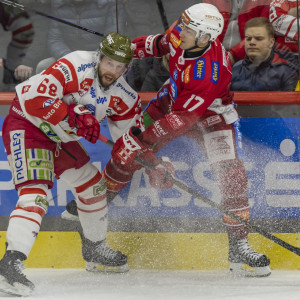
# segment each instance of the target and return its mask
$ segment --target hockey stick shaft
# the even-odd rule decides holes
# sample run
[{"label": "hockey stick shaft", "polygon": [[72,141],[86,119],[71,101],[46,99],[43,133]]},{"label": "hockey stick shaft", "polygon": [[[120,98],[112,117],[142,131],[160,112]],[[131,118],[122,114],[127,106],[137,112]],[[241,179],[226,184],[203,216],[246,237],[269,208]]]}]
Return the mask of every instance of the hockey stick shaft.
[{"label": "hockey stick shaft", "polygon": [[163,5],[162,0],[156,0],[157,5],[159,10],[161,19],[164,27],[165,31],[169,28],[168,22],[166,17],[166,13]]},{"label": "hockey stick shaft", "polygon": [[[172,178],[174,185],[193,196],[201,200],[201,201],[218,210],[229,217],[241,223],[249,228],[288,250],[299,256],[300,256],[300,248],[292,245],[288,243],[268,232],[255,225],[250,221],[248,221],[230,211],[225,209],[220,205],[209,199],[188,186],[184,183],[173,177],[170,173],[166,171],[167,175]],[[137,157],[136,156],[135,161],[142,165],[144,167],[151,170],[155,169],[155,167]],[[113,147],[114,143],[106,137],[100,134],[98,139],[110,146]]]},{"label": "hockey stick shaft", "polygon": [[43,16],[61,23],[74,27],[93,34],[103,37],[105,35],[96,31],[85,27],[63,19],[61,19],[52,15],[41,12],[33,9],[25,8],[24,5],[19,4],[12,1],[6,0],[0,0],[0,2],[6,5],[12,6],[21,10],[22,10],[35,13],[36,14]]}]

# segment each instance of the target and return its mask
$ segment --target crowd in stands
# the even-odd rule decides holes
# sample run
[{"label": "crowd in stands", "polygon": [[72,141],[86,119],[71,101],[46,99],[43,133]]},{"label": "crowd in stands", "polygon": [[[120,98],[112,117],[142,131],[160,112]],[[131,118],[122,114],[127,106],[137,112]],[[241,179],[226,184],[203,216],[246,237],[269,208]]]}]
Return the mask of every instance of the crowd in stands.
[{"label": "crowd in stands", "polygon": [[[298,41],[297,2],[289,0],[280,1],[272,0],[257,0],[253,1],[241,0],[202,0],[217,7],[224,18],[224,29],[219,38],[225,48],[229,53],[231,58],[233,77],[231,87],[232,91],[268,91],[272,90],[289,91],[295,90],[298,80]],[[97,50],[101,37],[97,37],[89,32],[52,20],[48,20],[49,24],[45,42],[46,49],[42,60],[31,66],[23,64],[23,60],[28,51],[35,51],[31,46],[34,37],[34,29],[38,31],[27,12],[0,3],[0,17],[3,30],[11,32],[12,37],[7,47],[6,53],[1,53],[3,70],[1,91],[10,90],[10,87],[47,68],[59,58],[75,50]],[[59,18],[106,34],[112,31],[126,32],[129,36],[135,37],[134,28],[138,28],[141,20],[153,18],[153,14],[159,15],[159,11],[155,12],[148,2],[144,1],[124,0],[118,1],[117,7],[115,0],[50,0],[51,14]],[[128,83],[137,91],[157,91],[169,77],[168,70],[163,62],[163,58],[146,58],[138,60],[134,60],[129,71],[125,76]],[[165,1],[167,9],[166,15],[169,22],[174,24],[176,20],[168,19],[169,14],[173,17],[176,9],[171,12],[168,1]],[[141,15],[143,4],[149,11]],[[160,32],[164,31],[163,24],[159,23]],[[189,1],[194,4],[202,1]],[[179,7],[178,16],[181,11]]]}]

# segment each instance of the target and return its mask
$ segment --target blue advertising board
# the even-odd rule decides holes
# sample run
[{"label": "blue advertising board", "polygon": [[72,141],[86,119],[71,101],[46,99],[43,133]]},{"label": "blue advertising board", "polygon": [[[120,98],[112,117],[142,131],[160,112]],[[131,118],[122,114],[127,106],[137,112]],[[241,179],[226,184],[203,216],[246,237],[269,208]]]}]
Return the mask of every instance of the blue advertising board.
[{"label": "blue advertising board", "polygon": [[[241,118],[237,126],[237,134],[241,157],[244,161],[249,181],[248,191],[252,218],[300,218],[300,181],[299,140],[300,126],[297,118]],[[157,190],[150,187],[147,176],[142,169],[136,172],[132,181],[115,199],[109,207],[109,215],[113,217],[178,217],[188,218],[215,217],[221,215],[217,210],[206,205],[200,200],[177,188],[173,188],[169,190]],[[220,194],[217,186],[205,157],[195,141],[182,137],[173,141],[158,153],[158,156],[168,156],[174,162],[177,178],[216,203],[220,203]],[[0,143],[0,216],[8,216],[15,206],[17,199],[17,194],[12,183],[12,179],[3,143],[1,138]],[[64,182],[58,181],[49,193],[50,205],[47,216],[59,216],[64,209],[67,202],[74,198],[71,190]],[[82,143],[90,154],[92,161],[101,171],[109,159],[111,148],[99,141],[94,146],[83,139]],[[101,133],[110,138],[107,124],[102,124]],[[4,118],[0,118],[1,130]]]}]

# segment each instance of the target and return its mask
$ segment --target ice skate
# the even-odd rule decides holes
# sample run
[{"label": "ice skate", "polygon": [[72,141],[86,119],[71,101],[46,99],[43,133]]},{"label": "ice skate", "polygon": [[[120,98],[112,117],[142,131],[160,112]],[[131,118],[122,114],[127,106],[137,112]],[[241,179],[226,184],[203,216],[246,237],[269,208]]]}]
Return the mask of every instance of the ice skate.
[{"label": "ice skate", "polygon": [[26,276],[21,271],[26,268],[22,262],[27,257],[23,253],[16,251],[7,251],[4,256],[0,262],[0,292],[2,292],[14,296],[27,296],[31,294],[34,289],[34,284],[26,278]]},{"label": "ice skate", "polygon": [[77,209],[77,205],[75,200],[71,200],[66,206],[66,210],[61,214],[61,218],[66,220],[73,221],[79,221],[78,213]]},{"label": "ice skate", "polygon": [[[234,276],[257,277],[265,277],[270,275],[271,271],[269,267],[270,261],[268,257],[255,251],[249,246],[248,239],[229,239],[229,254],[228,258],[230,262],[230,271]],[[243,268],[244,265],[250,266],[252,268]]]},{"label": "ice skate", "polygon": [[105,241],[93,242],[87,239],[81,235],[82,241],[82,255],[86,262],[86,270],[94,272],[100,271],[101,272],[110,272],[123,273],[129,271],[129,268],[127,262],[127,256],[118,251],[111,249]]}]

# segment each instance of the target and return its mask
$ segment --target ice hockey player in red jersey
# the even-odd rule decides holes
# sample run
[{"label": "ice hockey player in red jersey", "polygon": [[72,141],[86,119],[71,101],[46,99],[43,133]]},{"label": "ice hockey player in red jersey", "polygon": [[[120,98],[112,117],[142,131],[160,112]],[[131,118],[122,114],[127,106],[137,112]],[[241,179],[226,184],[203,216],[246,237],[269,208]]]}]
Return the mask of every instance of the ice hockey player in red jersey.
[{"label": "ice hockey player in red jersey", "polygon": [[[109,200],[130,182],[134,172],[141,167],[133,160],[137,156],[148,162],[156,165],[156,170],[148,173],[150,183],[158,188],[170,188],[173,181],[165,177],[165,170],[172,171],[172,167],[166,162],[157,163],[152,155],[171,141],[180,136],[184,135],[196,140],[206,155],[216,179],[222,195],[222,204],[224,208],[249,221],[249,205],[247,191],[248,180],[243,163],[237,156],[237,151],[234,122],[239,118],[232,102],[232,96],[229,87],[232,76],[230,60],[227,52],[217,38],[222,31],[224,22],[222,16],[214,5],[201,3],[188,8],[183,12],[181,20],[168,34],[138,37],[133,40],[135,58],[153,56],[160,57],[170,52],[169,63],[170,78],[158,92],[156,101],[151,101],[144,113],[144,122],[146,130],[142,132],[138,129],[132,128],[117,140],[112,151],[112,157],[103,172],[106,179]],[[228,232],[230,269],[234,275],[257,276],[268,276],[271,272],[269,266],[270,262],[268,257],[253,250],[248,243],[248,227],[224,215],[222,216]],[[250,271],[242,269],[244,264],[254,268]],[[67,210],[74,213],[76,209],[70,205]]]},{"label": "ice hockey player in red jersey", "polygon": [[54,177],[62,179],[75,189],[79,217],[82,228],[82,255],[87,264],[87,270],[92,270],[101,264],[107,271],[128,271],[127,256],[112,249],[105,242],[107,230],[107,207],[105,179],[96,167],[89,162],[90,158],[78,140],[82,137],[95,144],[100,132],[100,124],[106,117],[113,140],[118,139],[125,131],[134,126],[144,131],[140,97],[126,82],[123,75],[132,59],[131,41],[128,37],[115,33],[109,33],[100,44],[99,52],[76,51],[64,56],[43,72],[16,86],[16,96],[3,125],[2,134],[15,185],[19,197],[16,207],[10,215],[6,238],[6,252],[0,263],[1,290],[19,295],[29,295],[35,286],[20,270],[22,263],[28,256],[40,229],[41,222],[48,209],[47,190],[53,186]]},{"label": "ice hockey player in red jersey", "polygon": [[[248,182],[243,162],[237,157],[237,152],[234,123],[239,118],[232,102],[232,96],[229,91],[229,87],[232,75],[229,56],[217,38],[222,31],[224,22],[222,16],[214,5],[201,3],[192,6],[183,12],[181,20],[170,33],[161,35],[138,37],[133,40],[135,57],[162,56],[170,52],[169,62],[170,78],[157,94],[157,100],[151,102],[144,113],[145,132],[141,132],[132,128],[116,142],[112,151],[112,157],[104,171],[104,175],[107,180],[107,190],[116,192],[128,183],[132,176],[129,170],[134,170],[133,166],[138,167],[134,159],[137,155],[151,163],[148,154],[152,148],[156,152],[177,137],[185,135],[196,140],[206,155],[214,174],[221,192],[223,207],[249,221],[249,205],[247,191]],[[257,253],[248,244],[248,227],[224,215],[222,216],[228,232],[230,270],[235,274],[254,276],[267,276],[271,273],[269,267],[270,261],[265,255]],[[158,187],[163,188],[165,166],[161,163],[157,169],[157,173],[152,172],[149,176],[150,181],[158,183]],[[242,269],[243,265],[247,265],[253,268],[252,272]]]}]

